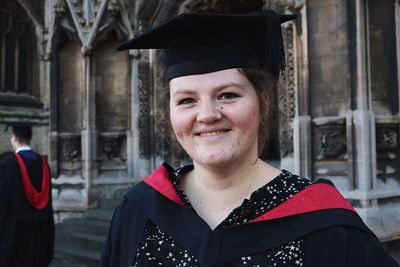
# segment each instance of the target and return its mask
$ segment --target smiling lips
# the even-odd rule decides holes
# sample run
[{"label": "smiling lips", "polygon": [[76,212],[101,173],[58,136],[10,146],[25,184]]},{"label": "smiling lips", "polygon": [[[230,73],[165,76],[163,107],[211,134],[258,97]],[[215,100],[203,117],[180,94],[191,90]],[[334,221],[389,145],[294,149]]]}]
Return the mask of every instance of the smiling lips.
[{"label": "smiling lips", "polygon": [[205,131],[200,132],[195,135],[197,135],[201,137],[207,137],[221,135],[231,130],[223,129],[223,130],[219,130]]}]

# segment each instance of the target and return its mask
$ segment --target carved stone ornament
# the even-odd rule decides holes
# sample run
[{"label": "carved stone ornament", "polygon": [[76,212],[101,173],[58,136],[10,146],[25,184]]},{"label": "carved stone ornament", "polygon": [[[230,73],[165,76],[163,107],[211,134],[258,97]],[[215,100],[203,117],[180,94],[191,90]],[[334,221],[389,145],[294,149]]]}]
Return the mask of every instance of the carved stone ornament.
[{"label": "carved stone ornament", "polygon": [[289,130],[284,128],[280,126],[280,130],[279,133],[280,137],[279,140],[280,154],[281,158],[285,157],[289,157],[293,156],[293,136],[292,131],[290,128]]},{"label": "carved stone ornament", "polygon": [[122,147],[123,143],[126,139],[126,135],[122,133],[103,133],[99,134],[99,145],[98,143],[99,151],[99,159],[102,160],[110,160],[114,159],[124,161],[126,161],[126,155],[122,155]]},{"label": "carved stone ornament", "polygon": [[181,5],[178,13],[186,13],[196,11],[196,12],[203,11],[203,12],[215,10],[216,8],[216,4],[220,1],[216,0],[210,0],[212,1],[206,0],[185,0]]},{"label": "carved stone ornament", "polygon": [[139,133],[139,138],[140,156],[145,158],[149,158],[151,153],[151,133],[150,114],[151,110],[150,106],[149,85],[150,87],[149,67],[149,63],[145,62],[140,62],[139,65],[138,94],[139,92],[139,119],[138,123]]},{"label": "carved stone ornament", "polygon": [[80,134],[68,133],[64,133],[59,135],[59,156],[58,156],[60,167],[60,172],[66,172],[70,174],[76,173],[80,172],[82,168],[81,159],[81,138]]},{"label": "carved stone ornament", "polygon": [[59,135],[61,150],[61,158],[59,158],[63,161],[77,161],[81,160],[81,136],[78,134],[61,134]]},{"label": "carved stone ornament", "polygon": [[278,104],[280,112],[279,120],[280,134],[280,153],[281,157],[293,156],[293,130],[291,125],[294,117],[295,117],[296,97],[295,98],[296,83],[295,70],[294,37],[293,24],[289,24],[286,28],[283,29],[283,37],[285,46],[286,60],[286,67],[284,75],[280,77],[280,81],[278,87]]},{"label": "carved stone ornament", "polygon": [[333,159],[338,160],[342,160],[347,158],[347,145],[346,136],[345,125],[339,125],[335,124],[333,125],[321,125],[317,127],[317,131],[316,138],[319,138],[318,147],[318,151],[316,157],[317,160],[329,160]]},{"label": "carved stone ornament", "polygon": [[63,17],[66,13],[66,5],[64,1],[65,0],[54,0],[53,9],[56,16],[57,17]]},{"label": "carved stone ornament", "polygon": [[168,112],[168,104],[169,95],[168,85],[165,72],[165,68],[163,63],[163,59],[165,55],[164,51],[157,51],[155,63],[154,68],[155,75],[154,88],[155,91],[153,95],[155,99],[154,114],[154,123],[155,145],[156,143],[155,151],[155,155],[160,158],[165,159],[169,158],[175,147],[170,146],[169,135],[171,131],[170,126]]},{"label": "carved stone ornament", "polygon": [[380,151],[387,151],[391,150],[396,149],[399,147],[398,140],[398,127],[397,125],[393,125],[387,124],[389,125],[378,125],[376,133],[376,140],[377,150]]},{"label": "carved stone ornament", "polygon": [[264,4],[263,9],[271,9],[280,12],[287,10],[291,12],[293,12],[296,10],[300,9],[305,6],[306,2],[305,0],[264,0]]},{"label": "carved stone ornament", "polygon": [[113,17],[114,16],[119,13],[120,9],[120,4],[118,0],[109,0],[107,7],[107,9],[110,13]]},{"label": "carved stone ornament", "polygon": [[399,168],[400,164],[400,147],[399,145],[400,141],[399,132],[400,132],[398,124],[393,124],[386,123],[382,124],[376,124],[376,140],[377,162],[377,171],[378,177],[386,183],[387,177],[396,177],[400,180],[400,172]]},{"label": "carved stone ornament", "polygon": [[170,156],[171,148],[169,140],[168,142],[170,128],[167,120],[163,117],[159,119],[161,120],[157,120],[156,125],[156,132],[157,132],[156,136],[157,136],[155,141],[156,145],[156,156],[157,156],[164,159],[168,158]]},{"label": "carved stone ornament", "polygon": [[79,21],[81,25],[85,28],[90,27],[94,24],[95,19],[100,7],[102,0],[66,0],[72,2],[73,8],[72,12],[73,12],[79,17]]},{"label": "carved stone ornament", "polygon": [[135,10],[134,15],[138,20],[142,21],[153,22],[158,16],[160,12],[164,12],[166,11],[165,6],[165,2],[169,2],[168,1],[162,0],[154,0],[150,1],[146,0],[138,0],[136,1],[135,2]]}]

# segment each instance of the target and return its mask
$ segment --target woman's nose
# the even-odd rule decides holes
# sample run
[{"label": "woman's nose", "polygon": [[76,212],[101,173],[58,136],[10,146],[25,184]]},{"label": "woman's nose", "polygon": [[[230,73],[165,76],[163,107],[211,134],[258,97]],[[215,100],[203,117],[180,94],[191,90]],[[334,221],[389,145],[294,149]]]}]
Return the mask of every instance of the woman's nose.
[{"label": "woman's nose", "polygon": [[219,105],[213,101],[206,101],[208,102],[204,102],[199,105],[199,110],[197,116],[197,121],[205,123],[211,123],[222,118],[222,116]]}]

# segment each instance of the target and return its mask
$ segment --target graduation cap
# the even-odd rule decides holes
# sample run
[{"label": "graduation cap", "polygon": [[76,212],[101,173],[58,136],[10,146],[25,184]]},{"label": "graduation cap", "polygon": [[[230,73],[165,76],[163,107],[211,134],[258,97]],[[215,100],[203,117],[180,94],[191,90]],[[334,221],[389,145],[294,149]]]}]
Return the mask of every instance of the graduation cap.
[{"label": "graduation cap", "polygon": [[295,14],[280,15],[271,10],[253,12],[249,14],[220,14],[192,13],[182,14],[171,20],[118,46],[119,51],[130,49],[166,49],[167,80],[182,76],[206,73],[232,68],[267,68],[277,80],[285,67],[285,59],[281,27],[281,23],[295,19]]},{"label": "graduation cap", "polygon": [[32,124],[27,122],[12,122],[8,123],[5,129],[5,132],[7,132],[10,126],[12,129],[12,134],[18,137],[23,138],[26,140],[31,140],[32,136]]}]

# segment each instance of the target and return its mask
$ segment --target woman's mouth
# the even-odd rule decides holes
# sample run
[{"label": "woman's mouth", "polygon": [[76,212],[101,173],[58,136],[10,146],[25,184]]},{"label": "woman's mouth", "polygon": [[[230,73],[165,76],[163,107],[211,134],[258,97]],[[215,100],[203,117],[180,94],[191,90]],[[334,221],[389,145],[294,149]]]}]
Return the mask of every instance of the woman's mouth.
[{"label": "woman's mouth", "polygon": [[198,135],[202,137],[208,137],[221,135],[229,131],[227,130],[218,130],[214,131],[208,131],[199,133]]}]

